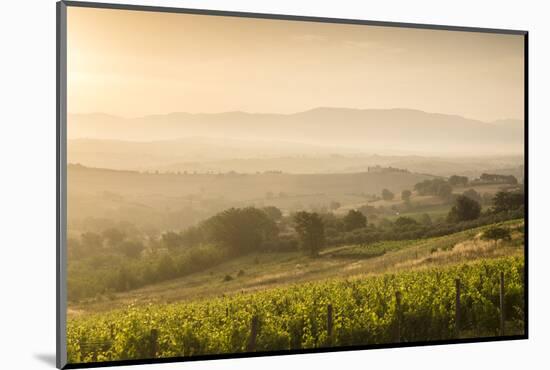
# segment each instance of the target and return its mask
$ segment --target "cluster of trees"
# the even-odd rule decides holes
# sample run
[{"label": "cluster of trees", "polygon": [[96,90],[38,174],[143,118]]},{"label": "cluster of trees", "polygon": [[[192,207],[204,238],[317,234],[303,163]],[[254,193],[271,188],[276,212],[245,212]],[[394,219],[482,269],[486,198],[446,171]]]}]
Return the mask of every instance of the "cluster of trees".
[{"label": "cluster of trees", "polygon": [[[343,218],[338,218],[333,215],[326,215],[309,214],[305,212],[298,213],[299,217],[295,219],[301,225],[307,225],[306,220],[310,221],[314,220],[316,226],[309,229],[305,226],[301,226],[298,234],[300,238],[300,244],[313,255],[317,254],[322,243],[309,242],[308,240],[324,240],[326,245],[334,245],[354,243],[370,243],[385,240],[402,240],[445,235],[463,230],[506,220],[523,217],[523,210],[524,194],[517,192],[498,192],[494,198],[493,207],[484,212],[477,198],[481,198],[475,191],[471,190],[454,198],[454,203],[445,220],[434,223],[430,216],[425,214],[415,219],[406,216],[398,217],[394,222],[384,219],[376,225],[367,224],[367,217],[361,212],[357,210],[350,210]],[[311,215],[311,218],[305,217]]]},{"label": "cluster of trees", "polygon": [[[449,222],[459,222],[477,219],[481,214],[481,196],[471,188],[462,195],[456,197],[454,205],[448,215],[447,220]],[[514,192],[500,191],[492,198],[493,205],[488,212],[493,214],[510,212],[515,211],[519,211],[523,212],[524,204],[524,194],[521,192]]]},{"label": "cluster of trees", "polygon": [[493,199],[493,212],[505,212],[511,210],[519,209],[524,207],[524,194],[520,192],[507,192],[501,191],[496,194]]},{"label": "cluster of trees", "polygon": [[122,230],[115,228],[108,228],[101,233],[95,232],[86,232],[81,234],[79,239],[72,237],[68,239],[68,246],[69,258],[74,259],[80,259],[99,255],[112,254],[118,254],[130,258],[138,258],[141,254],[145,247],[142,241],[130,238],[127,233]]},{"label": "cluster of trees", "polygon": [[[476,180],[473,182],[506,184],[517,185],[518,181],[516,177],[512,175],[502,175],[494,174],[482,173],[478,180]],[[467,176],[451,175],[448,180],[449,184],[453,186],[466,186],[469,184],[469,180]]]},{"label": "cluster of trees", "polygon": [[511,240],[511,234],[510,229],[496,226],[495,226],[488,229],[483,233],[481,237],[483,240],[487,240],[494,241],[495,245],[499,240]]},{"label": "cluster of trees", "polygon": [[480,203],[464,195],[461,195],[456,198],[455,203],[448,214],[447,221],[450,223],[472,220],[476,219],[480,216],[481,212],[481,207]]},{"label": "cluster of trees", "polygon": [[[415,184],[414,189],[419,195],[430,195],[437,196],[448,201],[452,201],[454,197],[452,193],[453,191],[453,187],[465,187],[471,184],[467,176],[452,175],[447,180],[440,178],[425,180],[419,183]],[[488,174],[484,173],[479,177],[481,178],[471,183],[496,183],[517,184],[518,182],[514,176],[510,175],[502,175]],[[473,189],[469,189],[463,193],[463,195],[479,203],[487,203],[488,199],[485,199]],[[402,199],[407,203],[410,198],[410,193],[408,190],[404,190],[402,194]]]},{"label": "cluster of trees", "polygon": [[481,204],[486,205],[492,205],[493,203],[493,195],[489,193],[483,193],[481,194],[476,191],[473,189],[469,189],[465,191],[461,194]]},{"label": "cluster of trees", "polygon": [[333,220],[325,218],[328,245],[338,245],[356,243],[369,243],[386,240],[399,240],[414,239],[446,235],[468,229],[522,217],[524,216],[524,195],[519,192],[498,192],[494,198],[492,207],[486,211],[482,212],[480,203],[463,194],[454,198],[454,203],[446,218],[439,221],[434,221],[427,214],[414,218],[403,216],[393,221],[384,218],[376,225],[369,224],[364,227],[349,231],[332,227]]},{"label": "cluster of trees", "polygon": [[479,218],[472,220],[453,223],[445,222],[435,222],[427,216],[420,218],[400,217],[393,222],[386,220],[378,225],[369,225],[365,228],[356,230],[327,237],[327,245],[366,244],[389,240],[407,240],[442,236],[482,226],[522,217],[523,213],[518,210],[507,213],[482,213]]},{"label": "cluster of trees", "polygon": [[232,208],[222,212],[206,220],[201,226],[204,231],[205,239],[227,250],[233,255],[245,254],[263,248],[266,242],[272,241],[276,239],[279,231],[275,222],[265,211],[252,207],[246,208]]},{"label": "cluster of trees", "polygon": [[394,193],[387,189],[383,189],[381,195],[383,200],[390,201],[388,200],[393,200],[395,195],[394,194]]},{"label": "cluster of trees", "polygon": [[469,182],[469,178],[465,176],[453,175],[449,177],[448,181],[450,185],[455,186],[467,186]]},{"label": "cluster of trees", "polygon": [[[148,243],[147,248],[142,240],[129,238],[125,232],[114,228],[107,229],[101,233],[87,232],[82,234],[80,239],[71,239],[69,243],[70,257],[74,259],[88,258],[95,255],[116,254],[132,259],[138,259],[146,251],[150,252],[155,248],[167,249],[171,253],[203,245],[215,245],[230,256],[244,255],[251,252],[296,250],[300,245],[308,254],[316,255],[327,239],[329,243],[347,237],[346,233],[352,233],[359,229],[367,229],[367,214],[376,215],[376,208],[372,207],[350,210],[344,217],[339,217],[329,212],[322,213],[301,211],[285,218],[279,209],[273,206],[260,209],[252,207],[228,209],[209,218],[197,225],[180,232],[168,231],[162,234],[158,242]],[[481,207],[482,199],[472,188],[459,195],[454,197],[454,203],[444,222],[450,224],[476,220],[482,215]],[[493,206],[488,212],[493,214],[519,210],[523,211],[524,193],[501,191],[494,196]],[[398,232],[416,225],[432,224],[432,220],[427,215],[422,221],[401,217],[392,223],[384,219],[378,222],[378,227],[385,232],[389,229]],[[444,186],[442,180],[437,179],[421,182],[415,186],[423,192],[439,192]],[[405,199],[410,199],[411,192],[405,190],[401,196]],[[388,229],[388,223],[393,224]]]},{"label": "cluster of trees", "polygon": [[[467,229],[523,216],[524,196],[521,192],[499,192],[494,196],[492,208],[482,213],[479,194],[472,190],[466,190],[464,194],[454,197],[454,203],[445,220],[433,221],[427,214],[417,218],[399,217],[393,221],[382,219],[376,224],[369,224],[367,217],[372,207],[350,210],[343,216],[338,216],[331,212],[320,213],[302,211],[286,216],[276,207],[257,208],[252,207],[227,209],[182,232],[167,231],[158,238],[145,238],[129,234],[121,229],[109,228],[99,232],[84,232],[77,238],[69,238],[69,269],[76,269],[78,273],[69,274],[69,293],[74,300],[111,291],[122,291],[181,276],[214,266],[228,258],[255,252],[302,250],[306,255],[316,257],[324,246],[353,243],[367,243],[385,240],[402,240],[444,235]],[[420,192],[435,192],[440,195],[445,182],[438,179],[421,182],[416,190]],[[400,196],[405,200],[410,198],[410,191],[404,191]],[[497,233],[491,237],[505,237]]]},{"label": "cluster of trees", "polygon": [[518,184],[518,181],[516,177],[512,175],[503,175],[493,174],[483,173],[480,177],[480,181],[487,183],[497,183],[510,184],[514,185]]},{"label": "cluster of trees", "polygon": [[[480,217],[481,213],[481,196],[472,189],[471,189],[456,197],[455,202],[447,217],[447,222],[458,222],[474,220]],[[521,192],[514,192],[500,191],[492,198],[493,206],[486,212],[489,214],[498,214],[518,211],[522,213],[524,208],[524,194]]]},{"label": "cluster of trees", "polygon": [[[429,180],[425,180],[416,184],[413,189],[420,195],[432,195],[437,196],[445,200],[450,201],[456,200],[453,194],[453,187],[465,187],[471,184],[467,176],[451,175],[448,180],[440,178]],[[475,180],[472,184],[477,182],[490,183],[495,183],[518,184],[517,179],[511,175],[496,175],[484,173],[479,180]],[[488,194],[480,194],[473,189],[467,189],[462,195],[481,204],[492,202],[492,197]],[[408,205],[410,201],[410,198],[412,194],[410,190],[403,190],[401,194],[401,199]],[[519,195],[522,201],[524,195]]]},{"label": "cluster of trees", "polygon": [[367,219],[365,215],[359,211],[355,210],[350,210],[343,219],[343,223],[345,231],[352,231],[359,228],[363,228],[367,226]]},{"label": "cluster of trees", "polygon": [[450,183],[443,179],[438,178],[430,180],[425,180],[419,183],[415,184],[414,189],[419,195],[431,195],[440,197],[443,199],[449,199],[452,193],[452,187]]},{"label": "cluster of trees", "polygon": [[209,245],[204,245],[199,247],[170,252],[154,249],[148,254],[139,259],[131,259],[118,255],[110,255],[96,256],[83,260],[69,261],[68,285],[68,297],[72,302],[102,294],[125,291],[180,277],[212,267],[226,260],[227,256],[223,250],[215,246]]},{"label": "cluster of trees", "polygon": [[280,228],[283,217],[282,212],[276,207],[270,206],[259,209],[254,207],[238,208],[230,208],[207,219],[196,226],[191,227],[181,232],[168,231],[161,235],[161,246],[170,250],[186,249],[205,244],[214,244],[225,250],[231,255],[239,255],[248,253],[252,251],[264,251],[271,250],[277,245],[284,245],[288,249],[288,238],[279,235]]},{"label": "cluster of trees", "polygon": [[479,203],[482,203],[483,201],[482,196],[477,192],[473,189],[469,189],[465,191],[464,191],[462,195],[470,199]]}]

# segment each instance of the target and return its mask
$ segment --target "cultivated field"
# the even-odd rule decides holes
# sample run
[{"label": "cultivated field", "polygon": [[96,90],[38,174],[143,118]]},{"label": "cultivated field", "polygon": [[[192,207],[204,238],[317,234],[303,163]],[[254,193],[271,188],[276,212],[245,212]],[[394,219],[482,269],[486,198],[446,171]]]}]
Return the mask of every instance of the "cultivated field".
[{"label": "cultivated field", "polygon": [[[432,341],[473,336],[480,337],[523,333],[524,294],[523,290],[524,266],[522,257],[508,257],[484,261],[369,277],[341,278],[266,290],[261,292],[224,296],[203,301],[166,305],[130,306],[124,310],[68,320],[68,355],[71,362],[80,362],[264,351],[271,351],[332,346]],[[456,288],[460,284],[460,294]]]}]

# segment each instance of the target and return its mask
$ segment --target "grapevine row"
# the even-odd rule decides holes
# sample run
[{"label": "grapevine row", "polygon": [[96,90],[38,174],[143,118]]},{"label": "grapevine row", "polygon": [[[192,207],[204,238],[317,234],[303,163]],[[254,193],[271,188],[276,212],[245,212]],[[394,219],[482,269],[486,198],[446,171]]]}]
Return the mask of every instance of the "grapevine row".
[{"label": "grapevine row", "polygon": [[[261,292],[220,297],[197,302],[137,307],[130,305],[127,309],[69,319],[67,335],[69,362],[111,361],[157,357],[188,356],[256,351],[270,351],[331,346],[341,346],[442,340],[468,336],[497,336],[503,330],[501,320],[505,311],[507,331],[513,333],[521,332],[524,315],[524,263],[521,257],[509,257],[499,259],[417,271],[351,279],[336,279],[273,289]],[[501,300],[501,272],[506,284],[503,300]],[[457,281],[460,281],[460,302],[457,301]],[[460,318],[460,329],[456,324],[456,318]]]}]

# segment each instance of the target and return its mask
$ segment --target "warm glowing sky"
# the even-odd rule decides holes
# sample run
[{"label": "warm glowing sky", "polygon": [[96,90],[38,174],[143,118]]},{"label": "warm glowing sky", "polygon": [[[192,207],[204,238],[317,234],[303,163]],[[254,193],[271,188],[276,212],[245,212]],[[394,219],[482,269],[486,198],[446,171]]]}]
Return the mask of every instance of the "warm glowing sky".
[{"label": "warm glowing sky", "polygon": [[523,36],[302,22],[68,7],[68,103],[70,113],[101,112],[129,117],[175,112],[215,112],[234,111],[291,113],[321,106],[361,108],[412,108],[435,112],[456,114],[484,120],[523,117]]}]

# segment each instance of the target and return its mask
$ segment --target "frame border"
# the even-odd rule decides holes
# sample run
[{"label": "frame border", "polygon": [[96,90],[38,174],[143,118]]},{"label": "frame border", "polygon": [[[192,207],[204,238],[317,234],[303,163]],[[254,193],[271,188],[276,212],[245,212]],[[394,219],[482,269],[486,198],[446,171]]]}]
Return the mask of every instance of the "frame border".
[{"label": "frame border", "polygon": [[[71,369],[182,362],[303,354],[324,353],[348,351],[474,343],[496,342],[514,340],[524,340],[529,338],[529,270],[528,266],[529,194],[528,166],[529,150],[528,141],[529,113],[528,85],[529,69],[528,30],[504,29],[425,24],[337,18],[213,10],[188,8],[75,1],[60,0],[56,4],[56,37],[57,41],[56,86],[56,123],[57,127],[56,150],[56,226],[57,230],[56,269],[56,367],[60,369]],[[524,266],[525,326],[523,335],[472,338],[447,340],[348,346],[293,350],[233,353],[184,357],[155,358],[82,363],[67,363],[66,331],[67,325],[66,319],[67,305],[66,277],[67,251],[66,239],[67,225],[67,155],[66,151],[67,133],[67,7],[77,7],[102,9],[176,13],[185,14],[279,20],[341,24],[360,25],[419,29],[516,35],[524,37],[524,182],[525,207]]]},{"label": "frame border", "polygon": [[56,251],[56,353],[56,367],[63,368],[67,363],[66,329],[67,305],[67,247],[66,243],[67,227],[67,190],[66,172],[67,166],[66,148],[67,138],[66,134],[67,126],[67,7],[65,3],[59,1],[56,5],[56,14],[57,18],[56,27],[56,140],[56,239],[57,246]]},{"label": "frame border", "polygon": [[365,25],[387,27],[410,28],[420,29],[439,30],[504,34],[515,35],[524,35],[529,32],[525,30],[505,29],[444,25],[440,25],[417,23],[395,22],[353,19],[345,18],[335,18],[278,14],[228,11],[221,10],[188,8],[157,6],[124,4],[65,0],[61,0],[66,6],[102,9],[125,10],[156,12],[181,13],[186,14],[239,17],[262,19],[268,19],[328,23]]}]

